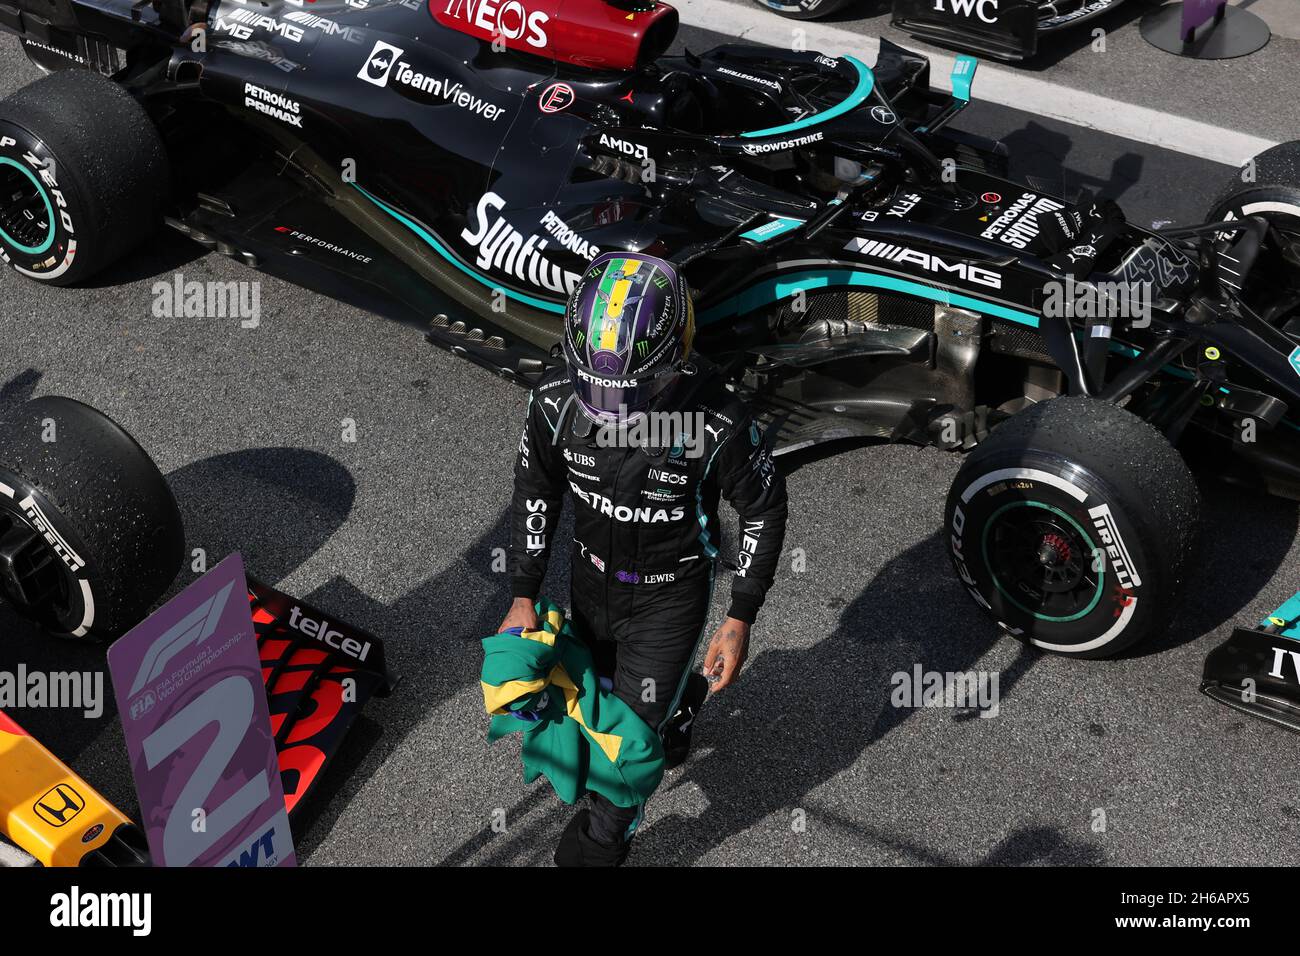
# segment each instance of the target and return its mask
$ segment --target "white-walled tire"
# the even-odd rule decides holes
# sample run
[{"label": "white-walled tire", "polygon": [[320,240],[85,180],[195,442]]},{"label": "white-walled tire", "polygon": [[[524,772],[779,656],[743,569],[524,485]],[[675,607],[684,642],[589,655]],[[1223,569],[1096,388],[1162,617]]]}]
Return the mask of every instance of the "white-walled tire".
[{"label": "white-walled tire", "polygon": [[45,76],[0,102],[0,260],[27,278],[50,285],[72,285],[89,278],[140,244],[161,222],[161,205],[170,190],[169,164],[160,136],[143,107],[121,87],[97,73],[70,69]]},{"label": "white-walled tire", "polygon": [[1003,629],[1041,649],[1068,656],[1098,658],[1110,656],[1165,628],[1174,614],[1199,511],[1197,487],[1181,456],[1155,428],[1116,406],[1082,397],[1063,397],[1029,407],[1001,425],[967,457],[951,489],[946,508],[946,541],[955,570],[973,598]]},{"label": "white-walled tire", "polygon": [[755,0],[762,6],[792,19],[811,20],[827,17],[845,7],[850,0]]},{"label": "white-walled tire", "polygon": [[[1273,236],[1267,237],[1242,291],[1248,303],[1258,312],[1267,315],[1276,305],[1281,307],[1270,318],[1279,326],[1291,319],[1300,319],[1300,141],[1290,141],[1270,148],[1246,164],[1228,181],[1208,213],[1206,221],[1239,220],[1248,216],[1262,216],[1292,247],[1288,254],[1282,250]],[[1232,283],[1234,277],[1228,272],[1224,278]]]},{"label": "white-walled tire", "polygon": [[174,579],[183,561],[184,531],[175,500],[158,469],[129,434],[109,418],[86,405],[65,398],[45,397],[21,405],[0,421],[0,601],[52,633],[76,638],[105,639],[116,637],[140,622]]}]

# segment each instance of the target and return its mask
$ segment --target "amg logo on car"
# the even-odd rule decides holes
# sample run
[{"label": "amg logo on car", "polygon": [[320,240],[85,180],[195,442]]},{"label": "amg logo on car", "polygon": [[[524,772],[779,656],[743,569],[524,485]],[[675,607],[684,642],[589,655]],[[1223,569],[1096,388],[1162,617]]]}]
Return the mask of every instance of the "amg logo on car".
[{"label": "amg logo on car", "polygon": [[448,0],[443,14],[496,36],[500,35],[509,40],[524,39],[528,45],[539,49],[546,48],[548,41],[545,26],[549,21],[549,15],[541,11],[529,12],[525,4],[516,0]]},{"label": "amg logo on car", "polygon": [[365,32],[356,28],[344,26],[336,22],[306,11],[293,11],[285,15],[284,19],[295,23],[299,23],[306,27],[319,30],[329,36],[338,36],[351,43],[363,43],[365,38]]},{"label": "amg logo on car", "polygon": [[250,83],[246,83],[244,89],[245,96],[244,105],[288,125],[302,129],[301,105],[294,100]]},{"label": "amg logo on car", "polygon": [[238,40],[248,40],[258,31],[280,35],[285,39],[296,43],[301,41],[304,35],[302,28],[291,24],[281,23],[273,17],[263,15],[254,10],[240,9],[232,12],[228,18],[218,18],[214,26],[217,31],[229,33]]},{"label": "amg logo on car", "polygon": [[1142,583],[1108,505],[1102,504],[1088,510],[1121,587],[1128,589],[1140,587]]},{"label": "amg logo on car", "polygon": [[983,22],[989,24],[996,24],[998,20],[998,0],[935,0],[933,10],[940,13],[950,12],[954,15],[969,18],[973,15]]},{"label": "amg logo on car", "polygon": [[300,632],[360,662],[365,662],[373,646],[369,641],[363,642],[334,630],[327,619],[315,620],[304,615],[300,607],[295,606],[290,613],[290,625]]},{"label": "amg logo on car", "polygon": [[1002,288],[1002,277],[996,272],[964,261],[950,264],[938,256],[880,241],[856,237],[845,246],[846,251],[880,258],[901,264],[910,264],[937,274],[954,275],[965,281],[995,289]]},{"label": "amg logo on car", "polygon": [[30,495],[18,504],[38,532],[42,534],[55,551],[72,572],[79,572],[87,564],[54,528]]}]

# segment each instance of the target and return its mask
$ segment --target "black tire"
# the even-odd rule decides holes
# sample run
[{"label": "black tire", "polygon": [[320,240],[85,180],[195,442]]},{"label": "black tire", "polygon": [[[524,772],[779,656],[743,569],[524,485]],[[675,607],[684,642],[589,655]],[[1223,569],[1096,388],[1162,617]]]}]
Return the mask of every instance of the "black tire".
[{"label": "black tire", "polygon": [[[1242,168],[1227,182],[1207,214],[1207,222],[1240,219],[1250,215],[1263,216],[1280,232],[1293,242],[1300,243],[1300,140],[1280,144],[1260,154]],[[1289,318],[1300,318],[1300,264],[1284,259],[1281,251],[1271,237],[1266,239],[1255,265],[1242,290],[1248,303],[1258,311],[1267,312],[1275,303],[1292,301],[1298,304],[1274,318],[1279,325]],[[1245,181],[1248,173],[1254,181]]]},{"label": "black tire", "polygon": [[71,69],[47,75],[0,102],[0,258],[30,279],[54,285],[71,285],[87,279],[133,249],[158,227],[163,199],[170,191],[169,166],[161,138],[143,107],[126,91],[100,74]]},{"label": "black tire", "polygon": [[0,598],[53,633],[78,638],[105,639],[116,637],[135,626],[173,581],[183,561],[184,537],[180,511],[163,477],[145,451],[115,422],[87,405],[65,398],[44,396],[18,407],[0,422]]},{"label": "black tire", "polygon": [[1035,405],[1009,418],[968,456],[952,486],[946,508],[946,538],[955,570],[975,600],[1006,630],[1040,649],[1081,658],[1110,657],[1166,626],[1174,612],[1199,513],[1199,491],[1183,459],[1158,430],[1119,407],[1084,397],[1062,397]]},{"label": "black tire", "polygon": [[760,6],[774,11],[785,17],[801,20],[814,20],[829,16],[845,7],[850,0],[755,0]]}]

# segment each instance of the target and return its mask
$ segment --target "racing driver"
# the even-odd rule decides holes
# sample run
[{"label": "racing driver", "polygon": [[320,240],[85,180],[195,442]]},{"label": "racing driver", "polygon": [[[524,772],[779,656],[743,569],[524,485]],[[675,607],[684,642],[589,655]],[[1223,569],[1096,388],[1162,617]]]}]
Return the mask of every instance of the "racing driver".
[{"label": "racing driver", "polygon": [[[534,605],[545,575],[565,492],[571,492],[575,510],[570,621],[592,651],[598,673],[612,680],[612,692],[664,738],[671,757],[674,730],[670,718],[687,725],[694,717],[680,707],[689,683],[702,699],[733,684],[746,658],[751,627],[772,583],[782,549],[787,513],[786,491],[765,436],[744,404],[726,388],[717,368],[691,351],[695,319],[689,290],[673,265],[646,255],[608,253],[595,258],[575,289],[565,317],[564,352],[568,367],[549,371],[532,392],[516,464],[511,535],[512,604],[499,630],[539,627]],[[560,866],[616,866],[622,864],[645,805],[623,808],[592,792],[590,807],[574,815],[554,853]],[[724,496],[739,514],[739,538],[729,610],[707,645],[702,675],[690,673],[708,619],[716,563],[720,563],[717,505]]]}]

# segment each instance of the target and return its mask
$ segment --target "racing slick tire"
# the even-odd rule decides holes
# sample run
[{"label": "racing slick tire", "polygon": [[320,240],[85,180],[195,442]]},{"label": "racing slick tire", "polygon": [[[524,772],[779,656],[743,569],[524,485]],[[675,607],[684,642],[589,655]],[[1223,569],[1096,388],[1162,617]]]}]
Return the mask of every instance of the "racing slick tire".
[{"label": "racing slick tire", "polygon": [[1300,318],[1300,264],[1296,250],[1300,250],[1300,141],[1290,141],[1272,147],[1245,164],[1225,186],[1207,216],[1206,222],[1234,220],[1253,215],[1262,216],[1293,245],[1289,259],[1270,236],[1266,238],[1259,257],[1242,290],[1249,304],[1265,314],[1275,305],[1282,304],[1282,313],[1271,316],[1276,325],[1288,318]]},{"label": "racing slick tire", "polygon": [[169,165],[160,135],[142,106],[121,87],[97,73],[71,69],[44,76],[0,102],[0,258],[24,276],[50,285],[67,286],[87,279],[139,245],[160,224],[162,200],[170,190]]},{"label": "racing slick tire", "polygon": [[1182,457],[1157,429],[1118,406],[1084,397],[1061,397],[1031,406],[1008,419],[970,453],[953,483],[946,506],[946,541],[955,570],[971,595],[1005,630],[1036,647],[1074,658],[1111,657],[1166,626],[1174,612],[1199,512],[1198,488]]},{"label": "racing slick tire", "polygon": [[184,559],[183,524],[173,495],[150,457],[123,428],[100,412],[69,398],[43,397],[24,403],[0,420],[0,600],[53,634],[86,639],[114,638],[135,626],[173,581]]},{"label": "racing slick tire", "polygon": [[812,20],[826,17],[840,10],[848,4],[850,0],[755,0],[760,6],[774,11],[785,17],[802,20]]}]

